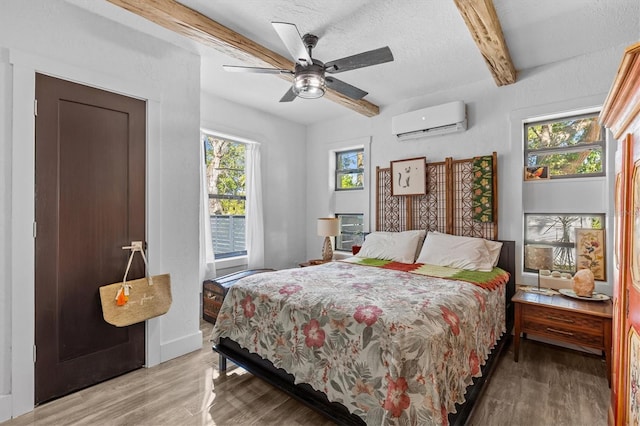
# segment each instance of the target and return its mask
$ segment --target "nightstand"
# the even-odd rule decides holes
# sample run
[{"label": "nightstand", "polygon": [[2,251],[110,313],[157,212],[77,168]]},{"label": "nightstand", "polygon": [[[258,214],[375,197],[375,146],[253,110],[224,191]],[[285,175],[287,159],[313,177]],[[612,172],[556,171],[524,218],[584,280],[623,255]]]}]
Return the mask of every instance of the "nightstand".
[{"label": "nightstand", "polygon": [[318,265],[330,262],[331,261],[324,261],[321,259],[315,259],[300,263],[299,262],[299,267],[306,267],[311,266]]},{"label": "nightstand", "polygon": [[601,350],[604,354],[609,384],[611,383],[612,313],[612,301],[585,301],[574,299],[561,295],[546,295],[526,292],[519,290],[512,299],[515,306],[515,322],[514,361],[518,361],[520,341],[520,332],[525,339],[527,333],[557,341]]}]

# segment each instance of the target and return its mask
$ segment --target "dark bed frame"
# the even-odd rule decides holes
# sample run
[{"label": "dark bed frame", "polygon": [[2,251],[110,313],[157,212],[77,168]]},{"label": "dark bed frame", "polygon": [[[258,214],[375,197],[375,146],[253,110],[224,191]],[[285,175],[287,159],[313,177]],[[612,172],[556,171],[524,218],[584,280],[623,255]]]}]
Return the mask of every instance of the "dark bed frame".
[{"label": "dark bed frame", "polygon": [[[213,345],[213,350],[219,354],[219,368],[222,373],[226,370],[226,361],[229,360],[286,393],[292,397],[341,425],[365,425],[364,421],[359,417],[348,412],[347,408],[338,403],[329,401],[323,392],[315,390],[308,384],[294,384],[294,376],[281,369],[277,368],[269,361],[240,347],[236,342],[227,338],[222,338],[219,343]],[[511,338],[511,331],[514,320],[513,307],[511,299],[515,291],[515,241],[502,241],[503,245],[498,266],[510,273],[510,279],[507,285],[505,306],[506,312],[506,332],[498,341],[481,370],[482,376],[474,379],[472,384],[467,389],[465,404],[456,404],[456,413],[449,414],[449,421],[451,425],[464,425],[471,414],[476,403],[482,394],[484,386],[489,379],[503,350],[507,348]]]}]

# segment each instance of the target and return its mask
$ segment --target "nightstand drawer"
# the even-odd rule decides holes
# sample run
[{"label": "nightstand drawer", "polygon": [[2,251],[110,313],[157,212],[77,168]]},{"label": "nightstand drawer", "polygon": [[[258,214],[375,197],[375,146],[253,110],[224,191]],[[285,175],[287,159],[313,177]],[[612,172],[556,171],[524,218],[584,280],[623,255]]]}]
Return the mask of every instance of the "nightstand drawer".
[{"label": "nightstand drawer", "polygon": [[602,334],[603,320],[600,318],[588,315],[540,306],[534,305],[523,305],[523,318],[524,322],[533,321],[546,324],[561,326],[572,329],[580,329],[587,332],[592,330],[592,334]]},{"label": "nightstand drawer", "polygon": [[573,328],[561,323],[557,323],[553,324],[548,322],[543,322],[533,318],[523,318],[522,332],[530,333],[544,337],[548,337],[553,339],[565,341],[569,343],[580,344],[596,348],[604,348],[604,339],[602,333],[602,327],[597,328],[592,331],[587,331],[583,329]]}]

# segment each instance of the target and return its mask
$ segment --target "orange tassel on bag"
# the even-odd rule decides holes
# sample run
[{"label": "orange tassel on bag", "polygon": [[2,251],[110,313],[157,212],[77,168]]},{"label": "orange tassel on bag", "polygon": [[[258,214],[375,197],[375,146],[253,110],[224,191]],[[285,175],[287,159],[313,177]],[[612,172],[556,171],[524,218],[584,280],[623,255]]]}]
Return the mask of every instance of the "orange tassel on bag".
[{"label": "orange tassel on bag", "polygon": [[128,296],[126,295],[124,290],[121,288],[118,292],[116,299],[116,302],[117,306],[122,306],[126,304],[128,300]]}]

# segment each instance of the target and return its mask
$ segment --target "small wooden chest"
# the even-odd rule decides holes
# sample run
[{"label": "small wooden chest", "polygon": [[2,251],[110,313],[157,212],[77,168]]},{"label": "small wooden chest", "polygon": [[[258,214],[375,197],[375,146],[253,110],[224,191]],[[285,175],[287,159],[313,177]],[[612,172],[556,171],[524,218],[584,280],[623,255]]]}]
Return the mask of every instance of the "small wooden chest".
[{"label": "small wooden chest", "polygon": [[207,280],[203,282],[203,319],[211,323],[215,323],[223,301],[230,287],[242,278],[259,273],[274,271],[273,269],[251,269],[237,272],[216,278],[213,280]]}]

